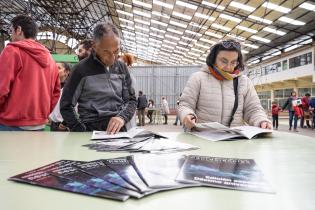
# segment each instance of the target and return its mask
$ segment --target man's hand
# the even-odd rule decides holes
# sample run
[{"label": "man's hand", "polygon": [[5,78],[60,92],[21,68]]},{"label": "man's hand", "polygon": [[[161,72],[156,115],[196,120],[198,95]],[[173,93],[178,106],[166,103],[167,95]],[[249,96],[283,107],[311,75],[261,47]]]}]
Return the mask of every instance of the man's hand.
[{"label": "man's hand", "polygon": [[189,114],[185,116],[183,120],[183,124],[186,128],[190,129],[194,127],[196,123],[196,117],[193,115]]},{"label": "man's hand", "polygon": [[108,134],[115,134],[119,132],[120,130],[124,125],[124,120],[122,118],[118,117],[112,117],[109,122],[107,128],[107,130],[106,130]]},{"label": "man's hand", "polygon": [[272,129],[272,126],[270,122],[263,121],[262,123],[261,121],[260,127],[266,129]]}]

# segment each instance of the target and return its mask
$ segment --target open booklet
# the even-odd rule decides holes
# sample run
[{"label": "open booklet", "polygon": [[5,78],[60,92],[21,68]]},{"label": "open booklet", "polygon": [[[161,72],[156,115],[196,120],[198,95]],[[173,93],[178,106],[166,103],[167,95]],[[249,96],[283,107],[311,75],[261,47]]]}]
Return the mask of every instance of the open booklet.
[{"label": "open booklet", "polygon": [[120,139],[124,138],[145,137],[152,137],[150,136],[157,138],[168,138],[166,137],[161,135],[141,128],[135,127],[133,128],[126,132],[120,132],[116,134],[109,134],[105,131],[93,131],[93,133],[91,139],[92,140],[101,140]]},{"label": "open booklet", "polygon": [[210,122],[206,123],[197,123],[195,127],[188,133],[208,140],[215,141],[225,140],[229,140],[237,138],[244,138],[251,139],[256,137],[260,135],[264,135],[271,134],[273,130],[267,129],[263,129],[258,127],[250,126],[244,126],[230,127],[230,128],[221,124],[217,122]]}]

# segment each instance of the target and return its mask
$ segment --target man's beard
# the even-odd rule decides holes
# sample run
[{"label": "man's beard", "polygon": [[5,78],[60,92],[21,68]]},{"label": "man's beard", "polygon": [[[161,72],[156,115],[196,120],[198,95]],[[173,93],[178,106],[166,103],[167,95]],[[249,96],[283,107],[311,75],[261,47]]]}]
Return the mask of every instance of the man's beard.
[{"label": "man's beard", "polygon": [[79,54],[78,57],[79,61],[80,61],[89,56],[89,54],[90,53],[86,52],[84,54],[80,56]]}]

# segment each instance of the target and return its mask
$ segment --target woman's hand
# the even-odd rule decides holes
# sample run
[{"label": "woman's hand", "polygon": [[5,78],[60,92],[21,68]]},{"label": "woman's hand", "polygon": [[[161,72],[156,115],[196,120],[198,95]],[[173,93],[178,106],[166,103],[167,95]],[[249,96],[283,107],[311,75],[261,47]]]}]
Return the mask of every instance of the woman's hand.
[{"label": "woman's hand", "polygon": [[185,116],[183,120],[183,124],[186,128],[190,129],[194,127],[196,123],[196,117],[194,115],[190,114],[189,114]]},{"label": "woman's hand", "polygon": [[260,127],[266,129],[272,129],[272,126],[270,122],[264,121],[262,123],[261,121]]}]

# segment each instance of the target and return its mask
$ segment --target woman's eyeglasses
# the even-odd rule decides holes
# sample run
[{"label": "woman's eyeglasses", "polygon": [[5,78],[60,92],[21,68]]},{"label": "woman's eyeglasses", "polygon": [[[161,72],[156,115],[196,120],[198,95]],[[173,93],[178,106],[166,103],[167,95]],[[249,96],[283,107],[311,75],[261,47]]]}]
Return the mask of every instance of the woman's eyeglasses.
[{"label": "woman's eyeglasses", "polygon": [[239,42],[227,40],[223,41],[222,40],[221,44],[224,48],[228,49],[235,48],[238,50],[241,50],[241,46]]}]

